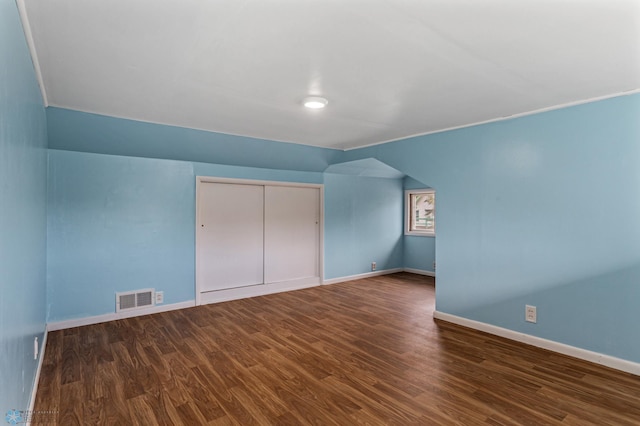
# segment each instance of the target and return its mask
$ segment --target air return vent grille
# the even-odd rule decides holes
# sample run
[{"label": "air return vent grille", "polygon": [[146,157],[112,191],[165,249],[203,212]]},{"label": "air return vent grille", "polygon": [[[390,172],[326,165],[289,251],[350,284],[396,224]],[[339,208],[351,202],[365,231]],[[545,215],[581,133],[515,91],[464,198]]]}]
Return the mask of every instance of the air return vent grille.
[{"label": "air return vent grille", "polygon": [[128,292],[116,292],[116,312],[126,311],[154,306],[155,296],[154,298],[155,289],[144,289]]}]

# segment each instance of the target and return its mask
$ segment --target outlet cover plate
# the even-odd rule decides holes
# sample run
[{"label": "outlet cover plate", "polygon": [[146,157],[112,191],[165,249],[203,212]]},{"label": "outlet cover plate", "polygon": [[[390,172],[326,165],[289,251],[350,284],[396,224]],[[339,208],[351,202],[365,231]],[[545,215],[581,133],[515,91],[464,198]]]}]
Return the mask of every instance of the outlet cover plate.
[{"label": "outlet cover plate", "polygon": [[537,321],[537,308],[534,306],[530,305],[526,305],[525,308],[525,319],[527,322],[536,323]]}]

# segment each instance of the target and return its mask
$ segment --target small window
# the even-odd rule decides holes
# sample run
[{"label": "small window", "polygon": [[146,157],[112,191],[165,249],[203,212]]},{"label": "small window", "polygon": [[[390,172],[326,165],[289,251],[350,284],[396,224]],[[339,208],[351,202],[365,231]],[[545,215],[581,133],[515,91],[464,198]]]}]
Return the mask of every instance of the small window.
[{"label": "small window", "polygon": [[405,208],[406,212],[405,229],[405,234],[412,235],[435,236],[435,191],[431,189],[423,189],[419,190],[406,190],[405,195],[406,203]]}]

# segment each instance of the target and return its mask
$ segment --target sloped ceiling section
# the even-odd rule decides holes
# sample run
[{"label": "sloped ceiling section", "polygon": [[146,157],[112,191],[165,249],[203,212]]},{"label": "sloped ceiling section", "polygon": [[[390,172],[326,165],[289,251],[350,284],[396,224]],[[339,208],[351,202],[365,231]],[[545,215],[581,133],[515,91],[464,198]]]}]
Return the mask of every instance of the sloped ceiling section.
[{"label": "sloped ceiling section", "polygon": [[325,173],[352,175],[363,177],[371,177],[393,179],[405,178],[405,174],[378,160],[373,158],[365,158],[367,159],[356,160],[340,163],[333,164],[326,168]]},{"label": "sloped ceiling section", "polygon": [[[491,0],[359,1],[279,0],[120,0],[98,1],[74,0],[24,0],[46,94],[50,105],[104,115],[280,141],[343,149],[368,145],[640,89],[640,2],[633,0]],[[300,103],[306,95],[322,95],[330,101],[323,111],[305,110]]]}]

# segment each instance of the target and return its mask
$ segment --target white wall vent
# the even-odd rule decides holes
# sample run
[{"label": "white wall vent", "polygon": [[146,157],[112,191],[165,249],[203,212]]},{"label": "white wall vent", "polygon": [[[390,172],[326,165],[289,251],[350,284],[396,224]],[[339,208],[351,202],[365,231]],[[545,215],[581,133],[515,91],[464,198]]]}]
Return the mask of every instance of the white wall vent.
[{"label": "white wall vent", "polygon": [[126,311],[131,310],[154,306],[155,304],[155,289],[142,289],[140,290],[125,292],[116,292],[116,312]]}]

